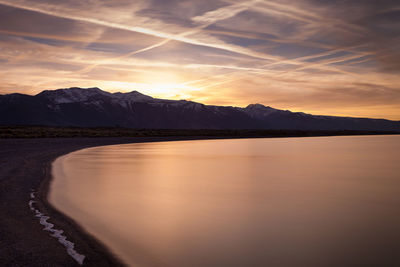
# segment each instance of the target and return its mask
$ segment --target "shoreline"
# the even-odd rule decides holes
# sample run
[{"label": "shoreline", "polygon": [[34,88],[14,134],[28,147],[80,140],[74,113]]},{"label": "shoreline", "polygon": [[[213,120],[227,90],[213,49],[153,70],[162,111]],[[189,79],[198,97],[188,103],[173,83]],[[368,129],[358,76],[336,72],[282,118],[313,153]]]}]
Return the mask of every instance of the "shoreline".
[{"label": "shoreline", "polygon": [[[78,150],[85,149],[83,148],[71,151],[65,154],[58,156],[47,162],[44,176],[42,181],[36,192],[38,198],[43,204],[44,208],[49,216],[51,221],[50,222],[54,224],[56,228],[64,231],[64,234],[69,241],[73,243],[77,252],[82,253],[85,257],[83,264],[83,266],[124,266],[105,246],[94,237],[88,233],[77,223],[71,218],[61,212],[51,205],[48,199],[48,195],[49,193],[51,180],[53,179],[52,170],[52,165],[56,159]],[[81,250],[82,242],[82,240],[86,247],[88,245],[96,254],[100,254],[102,259],[98,262],[97,258],[93,263],[93,259],[90,254],[92,253],[87,254]],[[78,241],[74,240],[79,236]],[[65,253],[67,254],[67,249],[65,249]],[[98,145],[90,146],[91,147],[95,147]],[[87,248],[83,249],[87,251]]]},{"label": "shoreline", "polygon": [[[125,266],[125,264],[116,256],[100,241],[83,229],[84,228],[71,218],[61,212],[50,203],[48,198],[51,182],[54,178],[52,174],[52,167],[54,162],[59,158],[80,150],[90,148],[101,146],[136,143],[159,142],[179,141],[221,139],[221,138],[200,138],[196,137],[192,138],[183,137],[167,138],[147,137],[149,138],[129,138],[134,140],[131,140],[120,142],[110,144],[90,146],[71,151],[65,154],[56,157],[47,164],[44,178],[41,183],[40,187],[38,188],[37,193],[41,200],[49,211],[51,223],[53,223],[62,230],[66,228],[70,228],[82,237],[90,246],[95,248],[96,252],[102,255],[107,262],[99,262],[97,261],[93,262],[90,256],[83,253],[85,256],[83,266]],[[79,249],[81,244],[74,243],[78,253],[82,253]],[[65,230],[67,239],[68,239],[71,234]],[[224,139],[230,139],[232,138],[222,138]],[[56,217],[56,220],[52,219]]]},{"label": "shoreline", "polygon": [[223,139],[238,139],[237,136],[230,137],[226,136],[185,136],[181,137],[145,137],[69,138],[11,139],[0,139],[0,167],[0,211],[7,216],[0,223],[0,243],[4,243],[5,248],[0,250],[0,266],[20,265],[41,266],[45,265],[60,266],[80,266],[68,255],[64,246],[48,232],[43,230],[43,226],[38,221],[28,205],[30,194],[32,189],[36,191],[36,207],[46,215],[50,217],[50,222],[54,224],[56,229],[63,229],[68,240],[74,243],[76,250],[86,256],[83,266],[125,266],[107,248],[71,219],[53,207],[48,201],[48,194],[50,187],[50,182],[53,178],[51,171],[53,162],[59,157],[84,148],[109,145],[134,143],[172,141]]},{"label": "shoreline", "polygon": [[51,168],[54,161],[59,157],[78,150],[91,147],[120,144],[151,142],[196,140],[217,139],[230,139],[238,137],[186,136],[182,137],[141,137],[67,138],[2,139],[0,139],[0,212],[5,215],[0,222],[0,265],[9,266],[71,266],[80,266],[67,252],[65,247],[44,228],[29,205],[31,198],[32,189],[36,192],[35,197],[35,208],[45,215],[50,217],[49,222],[55,225],[55,229],[63,230],[67,240],[75,244],[75,249],[86,256],[83,266],[125,266],[107,248],[71,219],[56,209],[49,203],[47,198],[52,177]]}]

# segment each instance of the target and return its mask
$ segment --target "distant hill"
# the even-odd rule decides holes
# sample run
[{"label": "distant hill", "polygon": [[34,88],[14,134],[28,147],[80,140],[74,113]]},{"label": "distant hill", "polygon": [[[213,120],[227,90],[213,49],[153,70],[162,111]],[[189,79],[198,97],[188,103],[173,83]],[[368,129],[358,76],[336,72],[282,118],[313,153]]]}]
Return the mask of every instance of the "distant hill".
[{"label": "distant hill", "polygon": [[277,129],[300,130],[355,130],[378,131],[400,131],[400,122],[381,119],[353,118],[349,117],[321,116],[276,109],[259,104],[251,104],[244,108],[227,106],[214,106],[183,100],[167,100],[153,98],[135,91],[127,93],[111,93],[95,88],[68,88],[70,89],[47,90],[33,96],[15,93],[14,94],[0,95],[0,125],[31,125],[92,127],[117,126],[130,128],[173,129]]}]

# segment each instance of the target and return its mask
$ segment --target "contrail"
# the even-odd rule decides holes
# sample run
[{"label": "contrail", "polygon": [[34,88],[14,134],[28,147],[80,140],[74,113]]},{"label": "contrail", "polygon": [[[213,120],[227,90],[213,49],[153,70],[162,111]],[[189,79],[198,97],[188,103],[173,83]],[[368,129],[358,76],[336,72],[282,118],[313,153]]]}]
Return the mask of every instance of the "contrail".
[{"label": "contrail", "polygon": [[[223,7],[212,11],[207,12],[201,16],[195,17],[191,19],[197,22],[206,22],[190,30],[183,33],[176,35],[182,37],[188,36],[196,33],[213,24],[218,21],[223,20],[235,16],[242,11],[250,8],[254,4],[260,0],[252,0],[252,1],[231,5],[227,7]],[[164,45],[173,39],[169,38],[150,46],[137,50],[131,52],[121,56],[104,61],[98,64],[94,64],[83,69],[81,72],[85,73],[102,64],[114,60],[116,60],[132,56]]]},{"label": "contrail", "polygon": [[[198,22],[206,22],[197,27],[180,34],[170,34],[149,29],[141,27],[125,25],[124,24],[111,22],[95,18],[78,16],[66,13],[56,9],[50,9],[45,7],[31,6],[24,4],[0,0],[0,4],[8,6],[32,11],[48,15],[85,22],[108,27],[126,30],[158,37],[165,39],[160,42],[145,48],[140,49],[116,58],[118,59],[133,55],[159,47],[173,40],[191,44],[220,49],[256,58],[273,61],[274,63],[265,64],[288,63],[298,65],[314,65],[307,62],[299,61],[295,59],[287,59],[277,56],[268,55],[250,50],[249,49],[234,45],[220,44],[214,44],[206,43],[185,37],[198,32],[210,25],[221,19],[225,19],[229,17],[229,12],[225,12],[231,9],[235,11],[230,15],[233,16],[257,3],[259,1],[251,1],[238,5],[233,5],[205,13],[201,16],[195,17]],[[99,64],[95,64],[84,69],[85,72]]]},{"label": "contrail", "polygon": [[[186,35],[179,35],[156,31],[151,29],[135,26],[124,25],[124,24],[107,21],[95,18],[78,16],[71,14],[67,14],[58,10],[53,10],[45,9],[33,6],[30,6],[18,3],[0,0],[0,4],[16,8],[23,9],[40,13],[57,17],[69,19],[84,22],[90,23],[102,26],[130,31],[158,37],[182,42],[195,45],[202,46],[219,49],[236,53],[256,58],[271,60],[280,60],[280,58],[255,52],[247,49],[230,45],[218,44],[214,44],[206,43],[185,37],[185,36],[195,32],[188,31]],[[202,25],[198,28],[203,28],[207,26]]]}]

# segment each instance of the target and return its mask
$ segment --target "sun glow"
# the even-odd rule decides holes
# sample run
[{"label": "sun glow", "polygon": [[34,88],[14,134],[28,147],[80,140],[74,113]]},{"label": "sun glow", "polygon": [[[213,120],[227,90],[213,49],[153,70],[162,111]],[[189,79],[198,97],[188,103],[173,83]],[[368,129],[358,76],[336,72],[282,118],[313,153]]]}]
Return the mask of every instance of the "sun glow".
[{"label": "sun glow", "polygon": [[156,96],[171,97],[177,96],[178,95],[182,97],[185,96],[190,96],[190,91],[197,90],[196,88],[188,86],[183,84],[177,83],[149,83],[148,86],[151,93]]},{"label": "sun glow", "polygon": [[200,89],[189,84],[184,80],[185,78],[177,73],[169,72],[163,72],[151,73],[147,73],[142,77],[142,81],[137,88],[142,92],[150,95],[154,97],[163,98],[184,98],[186,99],[191,97],[191,91],[197,91]]},{"label": "sun glow", "polygon": [[[81,1],[77,0],[59,1],[0,0],[0,94],[19,93],[34,95],[44,90],[74,87],[97,87],[110,92],[130,92],[134,90],[153,97],[168,99],[185,99],[213,105],[246,106],[250,103],[260,103],[278,108],[320,114],[373,117],[400,120],[400,81],[399,26],[397,17],[393,15],[398,9],[398,4],[388,0],[378,6],[372,1],[353,0],[349,10],[348,1],[311,1],[307,0],[289,1],[276,0],[264,1],[255,0],[233,1],[203,1],[187,0],[184,4],[170,5],[161,0],[153,1]],[[355,17],[349,15],[353,9],[357,11]]]},{"label": "sun glow", "polygon": [[201,89],[183,83],[167,82],[144,82],[140,83],[132,82],[106,81],[103,81],[99,87],[106,89],[111,89],[108,91],[117,92],[128,92],[136,90],[144,94],[146,94],[156,98],[190,99],[192,97],[191,92],[200,90]]}]

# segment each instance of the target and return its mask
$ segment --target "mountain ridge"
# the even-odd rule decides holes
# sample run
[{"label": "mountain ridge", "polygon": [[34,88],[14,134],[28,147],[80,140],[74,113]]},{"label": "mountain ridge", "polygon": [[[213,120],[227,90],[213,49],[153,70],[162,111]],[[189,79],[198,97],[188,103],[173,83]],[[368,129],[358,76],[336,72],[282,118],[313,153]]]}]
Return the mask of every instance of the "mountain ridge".
[{"label": "mountain ridge", "polygon": [[277,109],[257,103],[242,107],[207,105],[201,103],[185,100],[171,100],[154,98],[134,90],[126,93],[117,92],[111,93],[95,87],[87,88],[71,87],[71,88],[52,90],[45,90],[35,95],[28,95],[16,93],[0,95],[0,125],[33,125],[56,126],[80,126],[84,127],[107,126],[118,126],[130,128],[177,129],[284,129],[307,130],[365,130],[400,131],[400,121],[392,121],[384,119],[377,119],[316,115]]}]

